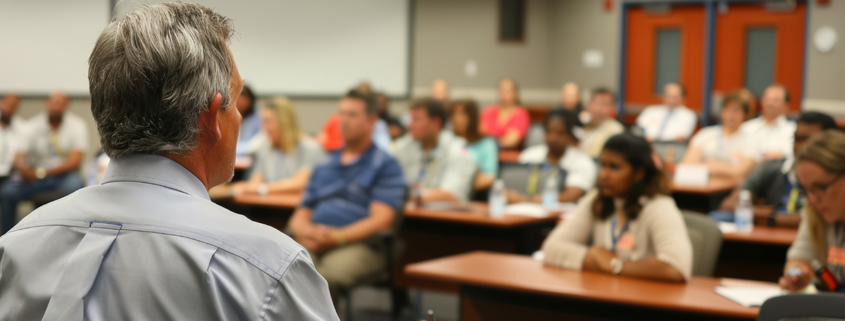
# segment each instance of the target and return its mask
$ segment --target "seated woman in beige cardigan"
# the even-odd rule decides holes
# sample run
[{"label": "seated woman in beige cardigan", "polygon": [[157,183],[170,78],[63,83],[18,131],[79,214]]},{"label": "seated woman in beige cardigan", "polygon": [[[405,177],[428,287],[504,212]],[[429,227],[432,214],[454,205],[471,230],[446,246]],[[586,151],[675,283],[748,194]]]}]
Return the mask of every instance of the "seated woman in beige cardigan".
[{"label": "seated woman in beige cardigan", "polygon": [[575,270],[597,271],[604,273],[672,282],[685,282],[690,278],[692,261],[692,249],[683,218],[674,201],[668,194],[669,182],[660,165],[655,163],[651,147],[644,139],[627,134],[617,134],[607,141],[600,155],[600,169],[596,189],[584,196],[579,203],[574,215],[556,228],[544,242],[542,249],[545,253],[544,264]]}]

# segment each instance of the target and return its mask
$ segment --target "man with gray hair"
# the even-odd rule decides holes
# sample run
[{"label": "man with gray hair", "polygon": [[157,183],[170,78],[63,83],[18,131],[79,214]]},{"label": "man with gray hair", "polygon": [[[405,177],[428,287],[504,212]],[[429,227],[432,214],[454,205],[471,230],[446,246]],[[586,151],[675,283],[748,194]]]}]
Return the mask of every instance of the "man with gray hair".
[{"label": "man with gray hair", "polygon": [[0,320],[337,320],[325,281],[316,271],[306,249],[273,228],[250,221],[209,201],[207,190],[232,178],[241,115],[234,106],[243,84],[227,42],[233,31],[230,20],[201,5],[182,3],[164,3],[142,7],[111,23],[101,34],[89,59],[89,80],[93,113],[100,133],[103,149],[112,159],[101,185],[88,187],[36,210],[0,239]]}]

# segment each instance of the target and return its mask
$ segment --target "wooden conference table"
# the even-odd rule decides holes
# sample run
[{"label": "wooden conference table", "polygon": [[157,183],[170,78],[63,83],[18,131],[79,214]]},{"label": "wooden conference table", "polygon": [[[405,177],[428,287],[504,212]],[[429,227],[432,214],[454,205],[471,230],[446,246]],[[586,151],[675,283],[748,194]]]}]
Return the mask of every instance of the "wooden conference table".
[{"label": "wooden conference table", "polygon": [[755,226],[752,232],[746,233],[733,232],[723,234],[723,245],[715,268],[714,275],[724,277],[774,282],[783,274],[783,267],[786,262],[786,254],[789,247],[797,237],[797,229],[781,227]]},{"label": "wooden conference table", "polygon": [[706,213],[718,209],[721,200],[740,185],[740,181],[732,179],[714,177],[709,179],[708,184],[701,186],[697,186],[677,185],[673,183],[671,186],[671,190],[679,208],[698,211]]},{"label": "wooden conference table", "polygon": [[557,213],[544,217],[534,217],[518,215],[506,215],[500,218],[492,218],[487,215],[487,205],[483,203],[470,203],[468,211],[422,209],[414,206],[405,207],[404,220],[399,235],[404,244],[404,250],[396,265],[394,284],[399,287],[411,287],[457,293],[458,287],[453,284],[446,284],[410,277],[404,274],[404,265],[479,250],[504,253],[529,254],[539,249],[548,232],[554,227],[559,217]]},{"label": "wooden conference table", "polygon": [[590,272],[573,271],[549,267],[526,256],[480,252],[474,252],[410,265],[406,269],[406,274],[419,278],[454,284],[460,287],[460,320],[467,321],[484,320],[488,321],[509,320],[566,320],[570,319],[611,320],[754,320],[759,312],[759,308],[746,308],[715,293],[714,287],[724,285],[775,287],[774,283],[700,277],[694,277],[686,284],[665,283]]},{"label": "wooden conference table", "polygon": [[302,197],[302,193],[287,193],[285,194],[271,194],[264,196],[254,194],[240,195],[232,199],[228,203],[234,208],[229,208],[242,214],[254,221],[271,226],[281,231],[285,231],[289,219],[293,212],[301,201]]}]

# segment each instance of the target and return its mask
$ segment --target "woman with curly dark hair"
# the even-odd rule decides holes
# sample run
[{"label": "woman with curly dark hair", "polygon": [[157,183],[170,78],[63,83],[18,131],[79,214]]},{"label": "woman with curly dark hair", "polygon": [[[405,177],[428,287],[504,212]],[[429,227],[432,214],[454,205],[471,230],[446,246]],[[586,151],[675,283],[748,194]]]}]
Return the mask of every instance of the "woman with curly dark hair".
[{"label": "woman with curly dark hair", "polygon": [[549,265],[576,270],[589,270],[612,274],[674,282],[684,282],[690,278],[692,263],[692,249],[683,218],[673,199],[669,195],[669,181],[656,155],[648,142],[641,138],[628,134],[616,134],[606,142],[600,154],[600,168],[596,188],[581,199],[575,212],[554,230],[545,241],[542,248],[545,254],[544,262]]}]

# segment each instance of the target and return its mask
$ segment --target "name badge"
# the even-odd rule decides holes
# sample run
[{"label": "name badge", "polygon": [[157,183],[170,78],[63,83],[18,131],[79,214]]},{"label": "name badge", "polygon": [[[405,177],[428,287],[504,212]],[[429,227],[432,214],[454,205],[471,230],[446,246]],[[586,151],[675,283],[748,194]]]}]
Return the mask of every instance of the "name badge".
[{"label": "name badge", "polygon": [[828,252],[827,259],[828,264],[839,265],[845,266],[845,249],[834,247],[836,246],[829,246]]},{"label": "name badge", "polygon": [[626,231],[620,238],[616,246],[617,250],[631,250],[634,246],[634,239],[633,235],[629,232]]}]

